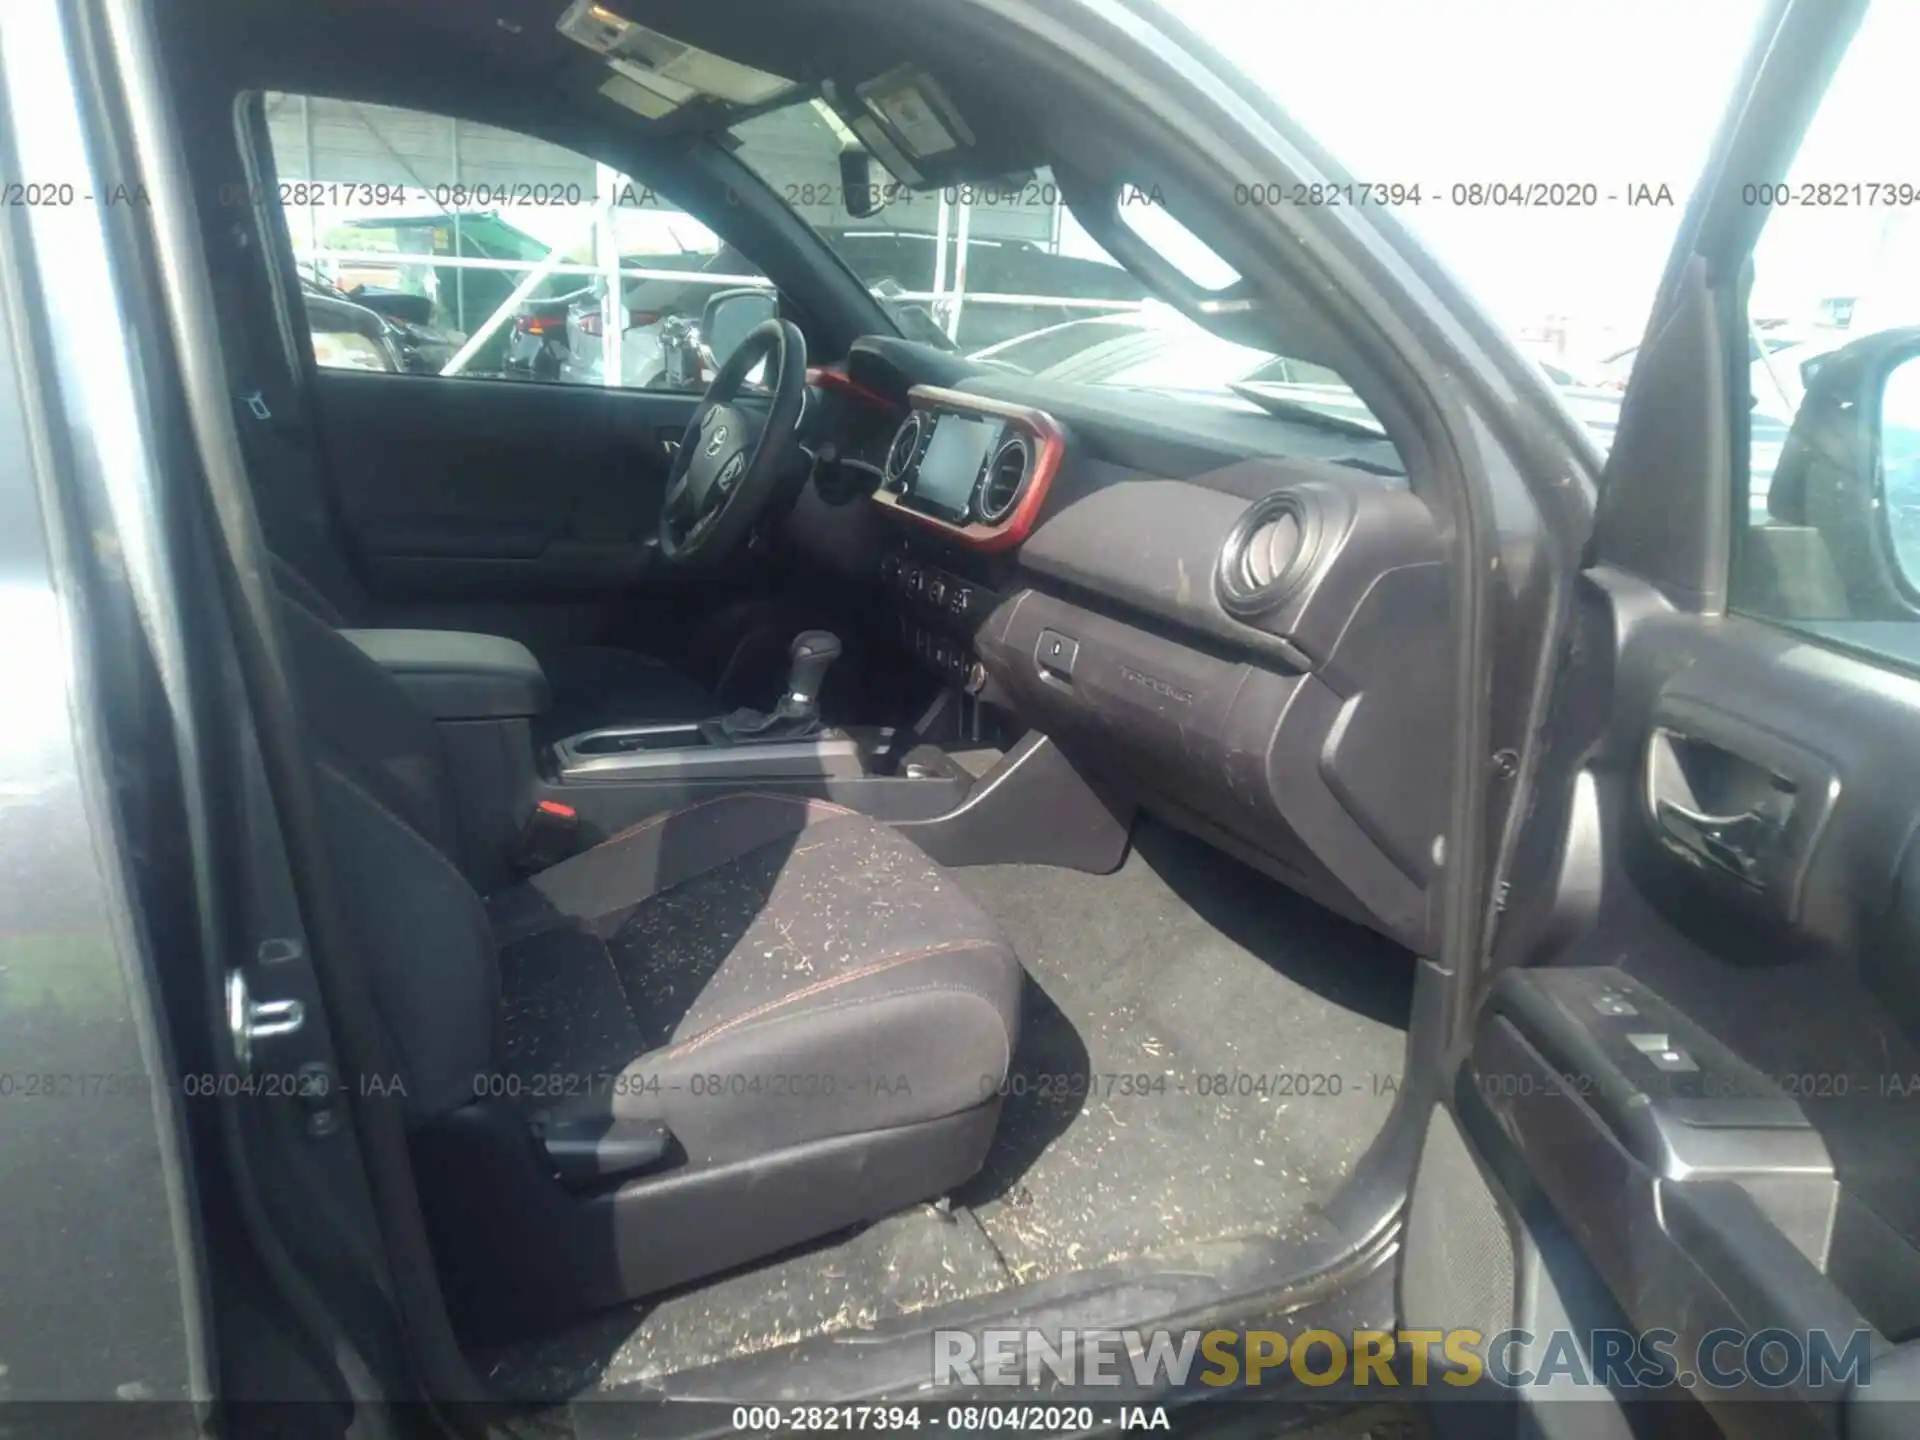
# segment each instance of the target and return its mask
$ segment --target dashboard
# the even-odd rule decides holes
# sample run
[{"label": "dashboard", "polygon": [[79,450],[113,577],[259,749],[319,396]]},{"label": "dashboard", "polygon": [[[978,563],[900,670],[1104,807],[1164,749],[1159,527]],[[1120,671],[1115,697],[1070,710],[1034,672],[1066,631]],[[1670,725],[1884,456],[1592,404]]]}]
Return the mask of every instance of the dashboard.
[{"label": "dashboard", "polygon": [[1448,552],[1442,524],[1400,470],[1392,445],[1201,401],[1044,382],[1008,372],[978,373],[961,357],[888,337],[857,342],[845,366],[809,377],[834,398],[822,463],[790,520],[791,539],[886,592],[902,644],[920,663],[1053,740],[1073,761],[1153,811],[1417,951],[1432,953],[1452,707]]}]

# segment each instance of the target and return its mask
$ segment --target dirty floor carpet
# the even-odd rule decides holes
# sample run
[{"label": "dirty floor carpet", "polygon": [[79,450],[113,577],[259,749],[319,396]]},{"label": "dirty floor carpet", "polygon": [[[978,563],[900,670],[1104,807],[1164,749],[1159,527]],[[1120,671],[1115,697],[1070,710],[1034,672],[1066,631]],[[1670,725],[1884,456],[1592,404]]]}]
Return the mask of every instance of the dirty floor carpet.
[{"label": "dirty floor carpet", "polygon": [[637,1383],[829,1334],[862,1330],[927,1309],[997,1291],[1008,1284],[1003,1264],[971,1215],[923,1204],[827,1242],[652,1300],[611,1309],[575,1326],[478,1357],[482,1372],[499,1393],[525,1400],[558,1400]]},{"label": "dirty floor carpet", "polygon": [[984,1171],[954,1198],[970,1207],[1018,1284],[1164,1248],[1251,1233],[1282,1233],[1314,1201],[1331,1196],[1385,1120],[1400,1073],[1412,982],[1412,957],[1392,943],[1328,912],[1179,832],[1142,821],[1126,864],[1110,877],[1035,866],[987,866],[952,872],[999,922],[1027,969],[1026,1011],[998,1137]]},{"label": "dirty floor carpet", "polygon": [[999,921],[1028,971],[1023,1024],[997,1139],[981,1174],[954,1196],[950,1214],[922,1205],[857,1232],[480,1358],[502,1392],[535,1400],[638,1382],[827,1334],[858,1331],[927,1309],[1123,1258],[1249,1234],[1279,1234],[1335,1189],[1384,1121],[1401,1065],[1412,973],[1409,955],[1180,833],[1142,822],[1126,864],[1109,877],[1035,866],[987,866],[951,872]]}]

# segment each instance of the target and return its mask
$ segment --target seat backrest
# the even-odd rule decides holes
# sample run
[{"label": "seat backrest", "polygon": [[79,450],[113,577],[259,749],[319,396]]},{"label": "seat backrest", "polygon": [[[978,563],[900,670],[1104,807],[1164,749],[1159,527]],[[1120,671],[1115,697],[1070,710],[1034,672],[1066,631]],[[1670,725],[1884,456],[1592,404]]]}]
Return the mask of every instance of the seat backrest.
[{"label": "seat backrest", "polygon": [[498,1055],[499,991],[492,934],[485,907],[460,868],[459,834],[436,726],[416,709],[393,677],[320,619],[293,603],[282,603],[283,630],[301,712],[315,761],[315,795],[339,897],[372,983],[373,999],[398,1063],[410,1121],[422,1123],[470,1101]]},{"label": "seat backrest", "polygon": [[331,627],[346,628],[353,624],[353,618],[290,563],[275,553],[271,557],[272,577],[280,596]]},{"label": "seat backrest", "polygon": [[309,737],[323,757],[349,775],[375,799],[459,868],[461,852],[454,801],[448,783],[441,740],[433,721],[417,708],[397,681],[328,623],[295,603],[282,603],[283,628]]}]

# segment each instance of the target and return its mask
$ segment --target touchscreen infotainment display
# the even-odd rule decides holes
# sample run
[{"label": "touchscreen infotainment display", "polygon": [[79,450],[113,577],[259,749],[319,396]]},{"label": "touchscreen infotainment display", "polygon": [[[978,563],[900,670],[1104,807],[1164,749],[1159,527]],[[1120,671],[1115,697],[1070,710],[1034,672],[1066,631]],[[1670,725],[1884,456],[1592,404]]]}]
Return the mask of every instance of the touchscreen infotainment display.
[{"label": "touchscreen infotainment display", "polygon": [[949,413],[939,415],[911,486],[910,497],[925,508],[952,520],[963,521],[968,517],[971,498],[983,466],[1000,436],[1004,422],[969,418]]}]

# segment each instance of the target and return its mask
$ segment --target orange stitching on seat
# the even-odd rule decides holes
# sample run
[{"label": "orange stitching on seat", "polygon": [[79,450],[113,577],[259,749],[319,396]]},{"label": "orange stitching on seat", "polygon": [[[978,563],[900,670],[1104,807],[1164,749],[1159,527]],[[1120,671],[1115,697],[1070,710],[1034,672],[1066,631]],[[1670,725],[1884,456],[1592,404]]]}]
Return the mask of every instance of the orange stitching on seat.
[{"label": "orange stitching on seat", "polygon": [[[735,798],[731,796],[723,796],[697,802],[650,817],[616,833],[600,844],[610,845],[656,827],[680,816]],[[591,849],[584,853],[593,853]]]},{"label": "orange stitching on seat", "polygon": [[770,1012],[848,983],[915,960],[938,954],[990,947],[994,942],[977,940],[947,942],[894,956],[850,972],[823,980],[758,1006],[661,1052],[661,1059],[682,1055],[724,1033]]}]

